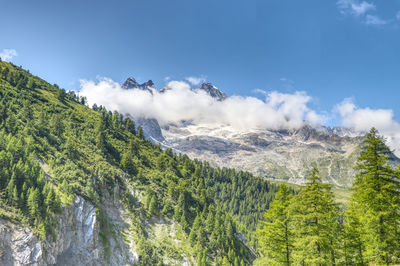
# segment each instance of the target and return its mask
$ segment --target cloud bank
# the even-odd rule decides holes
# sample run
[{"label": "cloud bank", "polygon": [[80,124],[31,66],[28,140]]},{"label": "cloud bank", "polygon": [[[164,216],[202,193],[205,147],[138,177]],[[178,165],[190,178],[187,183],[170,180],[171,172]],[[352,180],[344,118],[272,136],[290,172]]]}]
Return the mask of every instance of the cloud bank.
[{"label": "cloud bank", "polygon": [[87,97],[89,104],[103,105],[110,110],[116,110],[121,113],[136,117],[156,118],[161,125],[165,125],[169,123],[179,123],[183,121],[191,121],[197,124],[208,124],[229,125],[241,131],[246,131],[252,129],[268,129],[297,128],[307,123],[315,126],[325,124],[330,117],[339,116],[342,126],[353,128],[358,132],[368,132],[372,126],[376,128],[386,137],[391,148],[396,150],[396,154],[400,156],[400,128],[400,124],[394,120],[394,112],[389,109],[383,109],[361,108],[355,105],[353,99],[347,98],[335,106],[331,114],[327,115],[322,115],[308,107],[313,98],[304,92],[297,92],[290,94],[276,91],[268,92],[262,91],[265,98],[263,100],[253,97],[232,96],[223,101],[217,101],[203,91],[194,91],[189,83],[182,81],[169,81],[163,94],[155,90],[152,95],[149,91],[139,89],[127,90],[121,88],[120,84],[108,78],[103,78],[96,81],[82,80],[80,94]]},{"label": "cloud bank", "polygon": [[335,107],[336,111],[340,114],[343,126],[354,128],[356,131],[365,132],[369,131],[371,127],[377,128],[381,134],[385,136],[389,145],[393,149],[395,149],[395,152],[399,157],[400,153],[400,124],[394,120],[394,115],[393,110],[387,109],[379,109],[363,108],[357,107],[352,99],[346,98],[340,103]]},{"label": "cloud bank", "polygon": [[1,53],[0,51],[0,57],[3,61],[7,61],[7,62],[11,60],[14,57],[18,55],[17,51],[14,49],[3,49]]},{"label": "cloud bank", "polygon": [[124,114],[128,114],[134,117],[140,116],[157,119],[160,124],[177,123],[184,121],[192,121],[196,123],[211,123],[229,125],[238,129],[263,128],[273,129],[284,128],[298,128],[306,121],[311,124],[322,124],[326,118],[308,107],[312,98],[304,92],[296,92],[292,94],[287,94],[274,91],[266,94],[264,100],[253,97],[232,96],[223,101],[218,101],[211,97],[203,91],[194,92],[188,82],[178,81],[169,81],[164,93],[153,92],[153,95],[146,91],[136,89],[132,90],[125,90],[117,83],[106,77],[97,82],[91,81],[81,81],[81,95],[86,96],[90,105],[95,104],[102,105],[111,110],[116,110]]}]

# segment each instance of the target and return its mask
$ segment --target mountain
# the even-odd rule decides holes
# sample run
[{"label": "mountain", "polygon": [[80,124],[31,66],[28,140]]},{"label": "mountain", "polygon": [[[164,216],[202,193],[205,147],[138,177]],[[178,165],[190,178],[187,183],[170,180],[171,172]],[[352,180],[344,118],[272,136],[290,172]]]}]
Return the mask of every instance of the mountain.
[{"label": "mountain", "polygon": [[[130,116],[131,119],[134,120],[135,124],[142,127],[144,131],[145,137],[153,142],[160,142],[164,141],[161,131],[160,127],[157,120],[152,118],[147,118],[139,116],[137,117]],[[133,77],[129,77],[120,87],[127,90],[136,89],[147,91],[153,94],[153,91],[157,91],[156,90],[154,83],[150,80],[140,85]]]},{"label": "mountain", "polygon": [[205,92],[213,98],[219,100],[217,101],[222,101],[226,99],[227,97],[227,95],[223,92],[221,91],[212,84],[210,83],[202,83],[200,87],[196,89],[198,90],[196,91],[203,91]]},{"label": "mountain", "polygon": [[147,82],[140,84],[132,77],[130,77],[122,84],[121,88],[129,90],[130,89],[138,89],[150,92],[152,94],[153,94],[153,90],[155,90],[155,86],[152,80],[148,80]]},{"label": "mountain", "polygon": [[144,132],[145,137],[154,143],[157,143],[165,141],[165,140],[162,134],[161,128],[157,120],[153,118],[146,118],[142,117],[134,118],[132,116],[132,118],[137,126],[141,126]]},{"label": "mountain", "polygon": [[[318,130],[308,125],[304,125],[298,129],[284,129],[278,130],[256,129],[244,131],[239,131],[229,126],[215,125],[199,125],[183,123],[178,125],[169,125],[162,128],[162,133],[165,139],[161,144],[165,146],[186,154],[193,158],[209,161],[213,165],[223,167],[233,167],[237,169],[249,171],[256,175],[270,179],[287,181],[293,183],[300,184],[304,182],[304,178],[314,166],[318,167],[324,180],[336,186],[343,187],[350,187],[355,172],[354,168],[356,160],[363,137],[359,136],[355,137],[335,134],[335,129]],[[345,132],[342,128],[339,132]]]},{"label": "mountain", "polygon": [[[186,155],[173,153],[171,149],[164,150],[148,141],[140,128],[129,118],[101,107],[88,108],[85,104],[85,99],[49,83],[12,64],[0,61],[0,265],[195,265],[220,264],[224,261],[233,264],[251,264],[255,257],[257,245],[254,236],[257,224],[279,187],[247,172],[212,167],[209,163],[189,159]],[[159,133],[155,121],[145,129],[152,134]],[[129,83],[134,84],[133,78]]]},{"label": "mountain", "polygon": [[[304,178],[315,165],[319,168],[324,181],[339,187],[348,188],[352,183],[352,178],[355,174],[355,165],[364,132],[357,132],[352,128],[339,127],[311,126],[306,123],[299,128],[285,129],[256,129],[238,130],[228,125],[216,124],[196,124],[190,121],[183,121],[179,123],[171,123],[161,127],[155,119],[143,118],[135,118],[134,120],[143,127],[146,137],[155,143],[159,143],[165,148],[170,148],[179,153],[187,154],[192,158],[205,160],[218,167],[234,167],[235,169],[249,171],[258,176],[273,180],[287,181],[291,183],[300,184],[304,183]],[[204,92],[219,101],[224,101],[228,96],[210,83],[204,83],[194,91],[199,92]],[[164,93],[168,89],[164,89],[159,92]]]}]

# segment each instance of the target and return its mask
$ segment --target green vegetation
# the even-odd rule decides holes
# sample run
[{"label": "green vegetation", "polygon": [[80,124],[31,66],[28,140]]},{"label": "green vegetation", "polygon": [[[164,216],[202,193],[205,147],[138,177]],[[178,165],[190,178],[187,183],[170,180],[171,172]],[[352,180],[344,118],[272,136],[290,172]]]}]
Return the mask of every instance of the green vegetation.
[{"label": "green vegetation", "polygon": [[[251,245],[257,245],[253,235],[258,221],[279,187],[245,172],[214,168],[203,162],[190,160],[186,155],[178,155],[169,150],[165,151],[145,139],[141,127],[136,128],[133,121],[116,112],[107,111],[104,107],[95,105],[91,109],[85,105],[86,99],[51,84],[10,63],[0,62],[0,193],[1,217],[30,227],[42,238],[50,241],[56,237],[55,229],[57,216],[63,209],[71,204],[77,195],[89,201],[95,206],[100,226],[100,238],[106,257],[111,253],[109,237],[116,233],[104,210],[104,201],[117,185],[120,190],[120,199],[131,215],[130,235],[134,238],[141,263],[145,265],[159,264],[167,258],[178,262],[184,258],[194,259],[199,265],[220,264],[242,265],[251,263],[254,257],[247,244],[238,238],[238,232],[252,239]],[[166,236],[160,243],[152,241],[147,227],[158,220],[177,224],[177,243]]]},{"label": "green vegetation", "polygon": [[[245,172],[211,167],[208,163],[189,159],[186,155],[176,154],[146,140],[141,127],[136,127],[132,120],[116,112],[111,112],[95,104],[92,109],[86,106],[86,99],[52,85],[10,63],[0,61],[0,217],[30,227],[42,240],[55,241],[57,234],[57,217],[79,196],[95,205],[100,229],[99,238],[104,249],[105,261],[112,252],[110,238],[119,233],[134,240],[136,250],[143,265],[179,264],[184,260],[201,265],[250,265],[258,252],[262,255],[254,264],[265,265],[385,265],[400,264],[400,222],[399,169],[392,168],[390,151],[375,129],[368,134],[358,160],[358,172],[350,195],[349,191],[334,189],[322,182],[317,168],[311,173],[305,186],[297,193],[298,187],[269,182]],[[130,216],[129,232],[117,232],[107,215],[105,204],[117,187],[120,200]],[[255,235],[258,222],[262,219],[261,226]]]},{"label": "green vegetation", "polygon": [[399,214],[400,206],[400,171],[391,165],[391,152],[377,132],[374,127],[366,136],[357,165],[358,172],[353,185],[348,207],[341,210],[335,202],[330,185],[323,184],[316,168],[308,178],[308,182],[298,195],[292,196],[285,185],[281,185],[275,201],[271,203],[271,208],[267,210],[258,233],[260,240],[260,249],[263,256],[256,260],[256,264],[264,265],[268,264],[273,265],[392,265],[400,263],[400,218]]}]

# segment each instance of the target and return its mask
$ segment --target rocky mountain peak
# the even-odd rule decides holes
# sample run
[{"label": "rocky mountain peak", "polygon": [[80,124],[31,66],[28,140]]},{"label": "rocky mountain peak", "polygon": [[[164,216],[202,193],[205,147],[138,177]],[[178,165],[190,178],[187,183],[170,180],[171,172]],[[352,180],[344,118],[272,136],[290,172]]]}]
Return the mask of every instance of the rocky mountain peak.
[{"label": "rocky mountain peak", "polygon": [[136,78],[130,77],[121,85],[123,86],[120,86],[124,89],[132,89],[137,88],[141,85],[134,79]]},{"label": "rocky mountain peak", "polygon": [[210,83],[202,83],[200,87],[196,90],[202,90],[206,92],[207,94],[216,99],[219,101],[222,101],[226,99],[227,97],[227,95],[223,92],[221,91],[212,84]]},{"label": "rocky mountain peak", "polygon": [[121,88],[126,89],[138,89],[147,91],[151,93],[151,94],[153,93],[152,89],[155,89],[155,86],[152,80],[148,80],[148,81],[141,84],[138,83],[133,77],[129,77],[122,85]]},{"label": "rocky mountain peak", "polygon": [[141,86],[151,87],[155,87],[155,86],[152,80],[148,80],[148,81],[142,84]]}]

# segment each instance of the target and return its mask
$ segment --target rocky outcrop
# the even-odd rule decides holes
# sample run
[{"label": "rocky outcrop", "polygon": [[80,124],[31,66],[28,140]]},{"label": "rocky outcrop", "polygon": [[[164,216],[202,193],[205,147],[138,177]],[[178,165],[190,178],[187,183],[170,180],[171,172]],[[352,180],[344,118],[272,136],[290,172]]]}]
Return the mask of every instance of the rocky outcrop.
[{"label": "rocky outcrop", "polygon": [[161,128],[157,120],[152,118],[149,118],[139,117],[137,118],[133,118],[134,122],[135,122],[136,126],[141,126],[143,130],[144,134],[146,138],[154,143],[164,142],[164,138],[162,134]]},{"label": "rocky outcrop", "polygon": [[213,98],[219,101],[222,101],[226,99],[227,97],[227,95],[223,92],[221,91],[212,84],[210,83],[202,83],[200,87],[196,90],[199,91],[203,91],[205,92]]},{"label": "rocky outcrop", "polygon": [[129,77],[122,85],[121,88],[129,90],[130,89],[138,89],[142,90],[147,91],[152,94],[153,94],[153,90],[155,90],[155,86],[152,80],[148,80],[148,81],[142,84],[139,84],[133,77]]},{"label": "rocky outcrop", "polygon": [[[134,264],[137,260],[137,255],[126,245],[121,237],[110,236],[111,251],[108,258],[105,252],[105,250],[99,238],[100,226],[96,212],[96,208],[92,204],[80,197],[76,197],[72,205],[63,209],[63,212],[56,217],[57,225],[55,229],[56,237],[54,241],[50,235],[47,240],[41,241],[29,228],[14,224],[7,220],[0,219],[0,250],[2,254],[0,258],[0,265],[55,265],[117,265]],[[107,206],[114,211],[121,210],[121,206]],[[122,221],[121,217],[117,216],[113,220]]]}]

